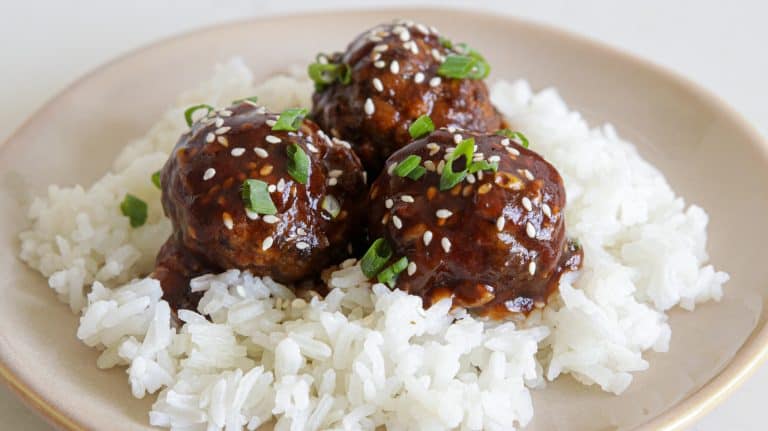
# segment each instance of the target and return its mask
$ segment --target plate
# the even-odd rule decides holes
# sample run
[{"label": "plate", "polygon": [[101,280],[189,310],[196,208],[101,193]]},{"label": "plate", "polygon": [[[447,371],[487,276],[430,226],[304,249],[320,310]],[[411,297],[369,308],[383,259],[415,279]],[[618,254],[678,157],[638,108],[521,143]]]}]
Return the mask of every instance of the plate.
[{"label": "plate", "polygon": [[613,123],[621,135],[636,143],[641,154],[662,170],[676,192],[705,208],[710,214],[709,247],[712,262],[732,275],[722,302],[700,306],[694,313],[674,309],[670,314],[673,335],[669,354],[646,354],[652,368],[635,374],[635,382],[621,397],[613,396],[564,378],[534,393],[535,418],[530,430],[680,429],[718,403],[753,371],[768,351],[765,304],[768,266],[762,263],[768,230],[761,227],[768,208],[768,144],[727,106],[693,84],[654,65],[589,40],[548,27],[506,17],[455,10],[391,9],[387,10],[319,13],[264,18],[225,24],[165,40],[115,60],[79,80],[36,112],[0,149],[0,208],[4,221],[0,226],[0,317],[0,374],[23,398],[55,425],[68,430],[95,429],[126,430],[149,429],[147,413],[153,399],[132,399],[124,370],[100,371],[95,366],[97,354],[75,338],[77,319],[47,286],[45,280],[18,260],[18,232],[27,224],[24,208],[30,196],[43,194],[48,184],[89,184],[105,173],[122,145],[141,135],[181,92],[209,76],[215,64],[240,54],[260,80],[291,65],[306,63],[318,52],[340,49],[363,29],[399,16],[433,24],[453,38],[481,48],[493,68],[492,79],[526,77],[535,88],[555,85],[573,108],[582,112],[591,124]]}]

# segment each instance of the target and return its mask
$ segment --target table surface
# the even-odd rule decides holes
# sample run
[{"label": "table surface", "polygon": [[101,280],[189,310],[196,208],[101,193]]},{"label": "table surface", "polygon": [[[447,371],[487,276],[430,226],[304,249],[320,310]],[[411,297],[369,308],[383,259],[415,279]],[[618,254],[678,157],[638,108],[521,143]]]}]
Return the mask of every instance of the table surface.
[{"label": "table surface", "polygon": [[[233,19],[299,10],[424,4],[439,7],[461,7],[490,10],[552,24],[602,41],[652,60],[696,81],[730,103],[764,134],[768,135],[768,105],[761,96],[766,88],[765,79],[768,74],[768,59],[760,42],[768,39],[768,27],[764,23],[768,3],[760,1],[656,0],[637,2],[551,0],[543,2],[513,0],[501,1],[436,1],[389,0],[385,2],[340,0],[275,2],[252,0],[135,0],[128,2],[93,0],[46,1],[40,0],[0,0],[0,102],[0,143],[51,96],[84,73],[119,54],[169,35]],[[695,431],[736,430],[746,431],[764,429],[760,422],[762,401],[768,396],[768,364],[764,366],[730,398],[690,428]],[[0,429],[36,431],[51,429],[27,409],[0,384]]]}]

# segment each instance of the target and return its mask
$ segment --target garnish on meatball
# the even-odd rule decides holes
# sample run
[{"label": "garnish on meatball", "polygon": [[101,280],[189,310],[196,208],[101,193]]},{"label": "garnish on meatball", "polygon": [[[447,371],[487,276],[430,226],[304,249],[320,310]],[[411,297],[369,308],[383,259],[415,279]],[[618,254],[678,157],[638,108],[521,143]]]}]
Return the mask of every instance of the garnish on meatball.
[{"label": "garnish on meatball", "polygon": [[328,265],[346,257],[351,239],[359,236],[356,219],[366,192],[364,174],[359,160],[346,142],[329,138],[313,122],[303,119],[306,110],[290,109],[279,115],[270,113],[246,99],[226,109],[211,112],[191,125],[191,130],[182,136],[161,172],[162,202],[165,213],[172,221],[174,232],[157,257],[155,275],[161,282],[167,299],[176,307],[193,307],[199,298],[188,292],[188,279],[201,273],[237,268],[287,283],[314,276]]},{"label": "garnish on meatball", "polygon": [[421,115],[429,115],[437,127],[449,126],[478,131],[493,131],[501,128],[502,119],[490,101],[488,90],[483,80],[491,68],[481,55],[464,44],[455,44],[439,36],[436,29],[408,21],[399,21],[392,24],[380,25],[358,36],[343,53],[336,53],[330,56],[319,55],[317,62],[309,67],[310,76],[316,84],[311,117],[325,130],[334,136],[350,141],[369,174],[376,177],[388,155],[410,142],[408,126]]},{"label": "garnish on meatball", "polygon": [[565,193],[562,180],[555,168],[534,152],[515,142],[526,138],[517,132],[502,131],[498,134],[484,134],[451,128],[435,131],[399,150],[386,161],[385,170],[372,186],[369,195],[369,229],[371,238],[376,240],[362,261],[363,270],[370,276],[423,298],[426,306],[446,297],[452,297],[454,307],[463,307],[478,314],[496,318],[522,314],[543,306],[565,272],[577,270],[581,266],[582,252],[576,243],[566,240],[564,219]]}]

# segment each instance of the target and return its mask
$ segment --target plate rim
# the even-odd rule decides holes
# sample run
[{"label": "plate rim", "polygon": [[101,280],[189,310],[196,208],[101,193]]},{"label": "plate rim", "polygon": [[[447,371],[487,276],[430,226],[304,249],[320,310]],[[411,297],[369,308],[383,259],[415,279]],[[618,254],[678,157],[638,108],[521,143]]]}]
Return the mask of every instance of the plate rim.
[{"label": "plate rim", "polygon": [[[709,106],[722,117],[736,125],[750,140],[758,143],[764,153],[768,154],[768,140],[757,130],[755,126],[726,101],[717,96],[710,90],[669,68],[605,42],[550,24],[514,15],[467,7],[449,6],[440,8],[439,12],[501,21],[551,34],[559,39],[567,39],[647,71],[678,86],[684,91],[701,99],[703,105]],[[768,357],[768,322],[758,323],[730,361],[716,374],[701,387],[654,418],[634,429],[646,431],[656,430],[665,431],[681,430],[714,409],[748,379]],[[279,12],[226,21],[194,28],[157,39],[130,49],[94,67],[67,84],[26,117],[0,145],[0,157],[3,156],[8,144],[29,127],[32,121],[46,111],[58,100],[73,92],[85,83],[105,70],[122,62],[163,46],[202,34],[214,32],[228,26],[244,26],[257,24],[261,22],[296,17],[321,17],[367,13],[388,13],[394,16],[406,16],[411,13],[434,12],[434,8],[422,6],[389,6],[370,8],[361,7],[320,10]],[[57,408],[41,394],[36,392],[9,368],[5,362],[6,352],[0,348],[0,379],[22,402],[55,428],[68,431],[87,431],[87,427]]]}]

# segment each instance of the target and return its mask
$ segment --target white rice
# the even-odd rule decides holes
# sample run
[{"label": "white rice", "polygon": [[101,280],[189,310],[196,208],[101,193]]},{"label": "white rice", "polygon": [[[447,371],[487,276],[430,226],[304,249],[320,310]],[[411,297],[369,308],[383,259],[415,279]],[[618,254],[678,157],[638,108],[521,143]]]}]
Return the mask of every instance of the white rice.
[{"label": "white rice", "polygon": [[[213,78],[183,96],[145,137],[125,147],[109,173],[87,189],[51,186],[46,197],[36,199],[29,209],[32,227],[21,234],[21,258],[44,275],[61,299],[82,315],[77,335],[85,344],[103,350],[96,365],[103,368],[125,365],[134,397],[160,393],[149,415],[151,424],[178,430],[252,430],[271,420],[278,430],[373,429],[381,424],[392,430],[506,430],[525,426],[534,414],[529,390],[568,372],[580,381],[619,395],[632,381],[632,372],[648,369],[643,351],[667,351],[671,331],[664,311],[676,306],[691,310],[700,302],[720,299],[727,275],[706,264],[706,212],[676,197],[660,173],[639,157],[633,145],[620,139],[610,125],[591,130],[577,112],[570,111],[553,88],[534,94],[525,81],[499,82],[492,91],[492,99],[514,126],[528,136],[534,149],[554,164],[563,176],[568,194],[567,231],[584,246],[585,259],[582,273],[562,280],[559,297],[544,309],[534,312],[524,324],[485,322],[460,311],[451,314],[445,300],[424,311],[420,299],[378,284],[370,286],[353,259],[331,274],[328,297],[305,300],[294,296],[292,290],[269,279],[234,270],[193,279],[192,290],[205,292],[197,311],[180,311],[181,327],[175,327],[158,282],[147,277],[158,249],[170,232],[170,224],[162,215],[158,191],[148,179],[161,166],[184,127],[183,107],[204,102],[218,107],[244,95],[256,95],[273,110],[308,105],[313,85],[298,75],[277,76],[256,87],[250,71],[237,59],[217,68]],[[134,230],[119,212],[119,202],[128,191],[149,203],[149,222]]]}]

